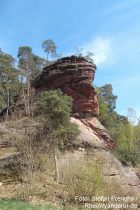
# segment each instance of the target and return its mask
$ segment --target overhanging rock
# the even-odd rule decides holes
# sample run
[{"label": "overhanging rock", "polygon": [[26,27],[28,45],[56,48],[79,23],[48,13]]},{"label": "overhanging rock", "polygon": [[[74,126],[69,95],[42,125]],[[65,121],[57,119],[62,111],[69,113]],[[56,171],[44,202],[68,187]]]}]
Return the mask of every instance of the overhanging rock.
[{"label": "overhanging rock", "polygon": [[34,88],[37,90],[52,90],[59,89],[64,93],[72,97],[73,99],[73,108],[72,106],[73,113],[77,114],[78,117],[94,116],[98,117],[99,115],[99,107],[98,98],[95,89],[92,85],[93,80],[95,75],[96,65],[86,59],[87,58],[82,57],[73,56],[69,57],[66,57],[59,59],[54,63],[50,65],[45,67],[42,72],[35,80],[33,84]]}]

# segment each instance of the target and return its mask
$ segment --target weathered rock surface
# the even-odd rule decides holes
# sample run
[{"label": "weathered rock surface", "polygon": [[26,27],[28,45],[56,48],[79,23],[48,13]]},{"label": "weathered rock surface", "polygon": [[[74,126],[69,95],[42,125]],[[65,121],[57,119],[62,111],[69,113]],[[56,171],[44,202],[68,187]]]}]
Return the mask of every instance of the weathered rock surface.
[{"label": "weathered rock surface", "polygon": [[59,59],[54,63],[44,68],[41,74],[36,79],[33,84],[36,90],[50,90],[59,89],[64,93],[72,97],[73,99],[73,112],[78,114],[80,117],[84,117],[87,115],[94,116],[98,117],[99,113],[99,109],[98,98],[95,89],[92,85],[94,78],[96,67],[93,63],[88,61],[87,59],[83,57],[72,56],[70,57],[65,57],[61,59]]},{"label": "weathered rock surface", "polygon": [[108,135],[107,131],[104,127],[98,120],[98,119],[94,117],[95,118],[87,119],[77,119],[72,117],[70,121],[78,125],[80,132],[80,134],[78,138],[79,140],[79,146],[83,148],[89,147],[99,149],[111,149],[114,145],[114,143],[110,136]]},{"label": "weathered rock surface", "polygon": [[102,164],[103,170],[103,176],[107,178],[109,182],[110,181],[117,181],[119,185],[120,186],[125,189],[127,193],[132,193],[133,191],[138,192],[140,193],[140,180],[136,174],[135,170],[133,167],[129,167],[123,166],[119,160],[108,151],[102,151],[96,150],[94,154],[95,160],[97,163],[98,164]]}]

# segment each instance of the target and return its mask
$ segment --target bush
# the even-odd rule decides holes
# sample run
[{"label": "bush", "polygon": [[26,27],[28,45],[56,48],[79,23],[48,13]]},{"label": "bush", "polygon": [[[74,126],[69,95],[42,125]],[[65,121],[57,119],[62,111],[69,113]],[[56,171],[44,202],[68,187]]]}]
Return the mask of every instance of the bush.
[{"label": "bush", "polygon": [[128,165],[131,164],[135,166],[136,165],[140,163],[140,154],[138,148],[134,144],[132,148],[128,148],[127,141],[126,144],[122,144],[120,143],[118,144],[116,149],[115,150],[115,154],[118,158],[124,165]]},{"label": "bush", "polygon": [[115,150],[115,154],[122,163],[126,165],[129,164],[135,165],[139,163],[140,163],[140,155],[138,147],[136,137],[135,139],[135,134],[133,128],[133,126],[129,123],[125,124],[121,124],[119,129],[118,138],[118,139]]},{"label": "bush", "polygon": [[72,163],[66,165],[62,167],[60,172],[61,174],[61,181],[66,185],[65,190],[66,191],[65,195],[64,195],[67,201],[75,203],[75,196],[85,196],[90,197],[94,195],[102,194],[104,190],[104,186],[102,177],[101,168],[94,164],[93,163],[93,162],[88,160],[88,161],[83,160],[81,161],[76,161]]}]

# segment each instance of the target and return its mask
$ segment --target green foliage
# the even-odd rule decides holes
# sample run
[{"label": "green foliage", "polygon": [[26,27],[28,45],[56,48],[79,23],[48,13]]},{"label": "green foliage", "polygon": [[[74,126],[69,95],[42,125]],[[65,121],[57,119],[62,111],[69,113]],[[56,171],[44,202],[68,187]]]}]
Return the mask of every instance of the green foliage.
[{"label": "green foliage", "polygon": [[128,124],[128,120],[127,117],[120,115],[115,111],[116,103],[117,96],[114,95],[112,91],[113,91],[112,85],[111,84],[107,84],[99,88],[98,86],[97,90],[99,97],[100,114],[99,119],[102,124],[107,128],[114,139],[117,140],[118,136],[118,133],[120,128],[122,124]]},{"label": "green foliage", "polygon": [[15,65],[15,60],[10,54],[4,53],[0,48],[0,112],[3,108],[11,106],[9,105],[14,102],[14,100],[15,96],[19,95],[22,89],[22,91],[28,88],[28,92],[30,91],[29,89],[31,85],[30,84],[33,79],[40,73],[43,67],[46,63],[45,59],[40,57],[32,52],[32,48],[29,46],[20,46],[18,52],[18,69]]},{"label": "green foliage", "polygon": [[79,200],[79,202],[75,200],[75,196],[80,196],[85,195],[83,196],[91,197],[94,195],[103,194],[104,190],[104,184],[102,176],[102,172],[100,166],[95,165],[93,161],[84,159],[83,160],[75,161],[76,162],[71,162],[67,165],[64,165],[61,169],[61,179],[64,184],[65,182],[66,188],[66,192],[67,190],[66,196],[65,194],[67,200],[73,202],[81,203]]},{"label": "green foliage", "polygon": [[43,48],[45,53],[47,53],[47,59],[48,61],[48,57],[50,53],[52,57],[55,57],[57,53],[56,51],[57,47],[54,41],[50,39],[49,39],[42,41],[42,48]]},{"label": "green foliage", "polygon": [[86,55],[83,51],[83,48],[76,48],[76,52],[75,55],[79,57],[84,57],[90,62],[94,62],[93,58],[94,54],[93,52],[89,51],[86,52]]},{"label": "green foliage", "polygon": [[[18,54],[19,62],[18,60],[18,65],[20,69],[20,73],[21,87],[23,94],[25,109],[26,114],[29,115],[31,114],[31,106],[30,104],[32,92],[32,85],[31,85],[35,78],[40,72],[40,71],[45,63],[45,59],[41,58],[38,56],[33,54],[32,49],[31,47],[27,46],[21,46],[23,47],[19,47]],[[26,96],[25,93],[25,92],[27,92]]]},{"label": "green foliage", "polygon": [[100,102],[100,114],[99,119],[103,125],[105,125],[107,128],[107,124],[110,123],[108,121],[110,118],[109,113],[109,109],[108,105],[105,101],[101,101],[103,102]]},{"label": "green foliage", "polygon": [[19,83],[18,76],[18,72],[14,65],[15,60],[14,59],[11,55],[5,53],[0,50],[0,110],[6,106],[9,106],[10,102],[12,101],[14,96],[18,94],[18,89]]},{"label": "green foliage", "polygon": [[40,57],[37,55],[33,54],[34,67],[35,71],[35,76],[39,76],[38,75],[42,70],[45,64],[46,64],[46,60],[44,58]]},{"label": "green foliage", "polygon": [[131,164],[135,165],[140,163],[140,157],[139,150],[137,144],[137,139],[135,137],[134,129],[132,125],[129,123],[125,125],[123,124],[120,125],[120,129],[118,133],[118,139],[115,151],[115,153],[120,160],[125,164]]},{"label": "green foliage", "polygon": [[107,84],[97,89],[97,91],[99,96],[100,110],[100,114],[99,119],[102,124],[106,127],[109,132],[111,136],[116,142],[116,146],[114,152],[119,159],[125,164],[132,164],[134,165],[140,163],[140,159],[139,148],[138,150],[140,143],[140,132],[139,126],[134,126],[129,122],[127,117],[120,115],[115,111],[116,103],[117,96],[114,95],[112,91],[113,91],[112,85],[108,84]]},{"label": "green foliage", "polygon": [[103,86],[99,89],[99,93],[100,101],[101,103],[102,101],[107,103],[108,105],[109,111],[112,112],[113,112],[113,111],[116,107],[116,102],[117,96],[113,95],[112,91],[113,91],[112,85],[111,84],[107,84]]},{"label": "green foliage", "polygon": [[61,123],[61,125],[65,125],[65,124],[69,123],[70,119],[70,115],[72,102],[71,98],[66,95],[64,95],[59,91],[45,91],[47,92],[42,92],[39,98],[39,102],[38,103],[40,113],[44,115],[45,117],[49,117],[52,121],[54,129],[55,127],[57,128]]},{"label": "green foliage", "polygon": [[18,56],[19,60],[18,64],[21,71],[21,76],[25,77],[26,78],[28,79],[26,80],[32,80],[39,74],[43,67],[45,63],[45,59],[42,58],[34,54],[33,55],[32,48],[28,46],[21,46],[20,48],[19,46],[18,52]]},{"label": "green foliage", "polygon": [[115,151],[115,153],[119,160],[125,165],[130,165],[128,164],[136,165],[140,163],[140,158],[139,151],[137,147],[133,145],[134,146],[130,149],[127,145],[127,141],[124,145],[122,142],[119,142]]},{"label": "green foliage", "polygon": [[38,100],[37,108],[36,113],[43,122],[44,126],[49,128],[45,130],[49,130],[48,131],[45,135],[47,134],[51,140],[51,142],[49,142],[55,146],[56,146],[60,149],[69,148],[72,143],[72,142],[76,137],[79,134],[78,129],[76,125],[70,122],[70,117],[71,111],[72,101],[70,97],[66,95],[64,95],[59,91],[54,90],[56,91],[50,91],[42,92]]},{"label": "green foliage", "polygon": [[116,139],[116,130],[118,126],[119,123],[121,122],[119,118],[121,118],[121,116],[114,111],[114,110],[116,106],[116,102],[117,96],[114,95],[112,91],[113,91],[112,85],[111,84],[107,84],[103,86],[97,89],[97,90],[99,97],[100,114],[99,119],[102,124],[107,128],[112,136],[112,137]]}]

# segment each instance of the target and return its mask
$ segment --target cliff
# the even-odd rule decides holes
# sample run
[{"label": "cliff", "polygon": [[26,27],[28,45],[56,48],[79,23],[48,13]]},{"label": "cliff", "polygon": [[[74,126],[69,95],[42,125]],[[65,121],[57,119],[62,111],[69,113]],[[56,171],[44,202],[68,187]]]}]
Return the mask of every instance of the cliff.
[{"label": "cliff", "polygon": [[[45,90],[49,90],[60,89],[63,93],[68,95],[72,97],[73,101],[72,112],[73,110],[73,116],[78,119],[74,122],[79,125],[82,123],[85,129],[88,129],[87,136],[82,142],[83,145],[87,144],[91,146],[91,145],[96,147],[98,140],[106,148],[111,148],[114,146],[114,142],[108,134],[106,130],[100,123],[97,119],[99,115],[99,106],[98,97],[95,89],[93,86],[93,81],[95,76],[96,66],[95,64],[89,61],[83,57],[72,56],[70,57],[66,57],[59,59],[54,63],[50,65],[45,67],[40,75],[34,80],[33,87],[38,91]],[[92,142],[87,140],[90,132],[89,128],[93,134]]]},{"label": "cliff", "polygon": [[59,89],[64,93],[72,97],[73,99],[73,113],[77,114],[77,116],[82,117],[90,116],[94,116],[98,117],[99,115],[99,107],[98,98],[95,89],[92,85],[92,83],[94,79],[96,67],[93,63],[88,61],[87,59],[83,57],[72,56],[70,57],[65,57],[61,59],[59,59],[54,63],[50,65],[45,67],[42,72],[36,79],[33,84],[34,88],[37,90],[50,90]]}]

